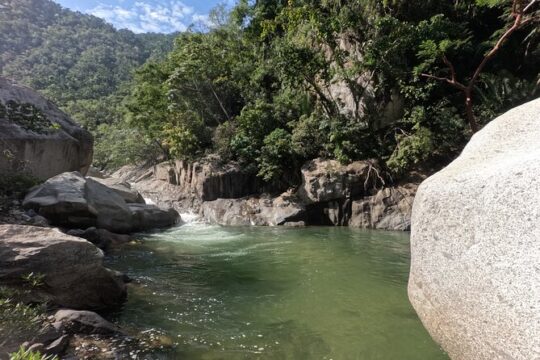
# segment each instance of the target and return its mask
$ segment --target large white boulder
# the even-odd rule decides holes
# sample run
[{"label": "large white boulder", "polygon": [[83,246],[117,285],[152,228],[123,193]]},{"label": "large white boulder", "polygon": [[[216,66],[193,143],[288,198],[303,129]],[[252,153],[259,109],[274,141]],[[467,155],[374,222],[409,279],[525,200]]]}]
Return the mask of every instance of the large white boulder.
[{"label": "large white boulder", "polygon": [[447,351],[451,358],[463,360],[487,360],[504,359],[525,360],[540,359],[540,191],[540,98],[510,111],[496,119],[474,136],[460,157],[443,170],[426,180],[420,187],[413,206],[411,239],[412,261],[409,288],[409,298],[424,324],[434,339]]}]

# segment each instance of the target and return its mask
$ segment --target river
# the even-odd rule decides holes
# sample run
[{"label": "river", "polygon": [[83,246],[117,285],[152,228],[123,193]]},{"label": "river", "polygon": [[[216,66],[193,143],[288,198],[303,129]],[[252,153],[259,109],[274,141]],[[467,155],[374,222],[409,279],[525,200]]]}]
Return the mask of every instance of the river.
[{"label": "river", "polygon": [[126,273],[133,279],[127,303],[116,319],[122,326],[162,335],[172,347],[145,356],[158,359],[257,359],[394,360],[434,360],[448,358],[425,331],[407,299],[406,286],[409,268],[409,236],[405,233],[381,232],[335,227],[285,228],[254,227],[228,228],[194,223],[163,232],[138,236],[141,241],[113,254],[108,265]]}]

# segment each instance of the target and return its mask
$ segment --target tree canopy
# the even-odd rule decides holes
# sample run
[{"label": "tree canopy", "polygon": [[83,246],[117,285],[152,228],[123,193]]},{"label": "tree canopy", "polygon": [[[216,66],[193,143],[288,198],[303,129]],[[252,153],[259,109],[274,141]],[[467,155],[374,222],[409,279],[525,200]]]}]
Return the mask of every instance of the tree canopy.
[{"label": "tree canopy", "polygon": [[[101,166],[118,166],[125,162],[161,158],[195,159],[210,153],[218,153],[223,161],[235,160],[267,181],[289,186],[297,184],[299,167],[307,160],[322,156],[344,162],[375,158],[394,177],[431,162],[444,163],[457,154],[475,130],[506,110],[539,95],[540,42],[540,2],[529,0],[317,0],[257,1],[239,0],[231,11],[218,7],[211,16],[211,25],[206,29],[176,34],[173,47],[171,37],[157,34],[136,35],[127,31],[117,31],[97,18],[65,10],[47,0],[8,0],[8,11],[0,12],[0,66],[3,73],[16,78],[44,92],[97,135],[96,162]],[[514,28],[517,13],[524,15],[518,27]],[[468,89],[466,95],[459,86],[449,86],[452,82]]]},{"label": "tree canopy", "polygon": [[[320,156],[337,159],[344,162],[378,157],[393,174],[403,173],[423,162],[454,156],[472,134],[466,116],[466,109],[458,90],[433,79],[445,76],[460,76],[459,81],[466,81],[512,23],[511,1],[391,1],[295,0],[291,1],[240,1],[235,8],[205,33],[183,33],[177,38],[175,47],[165,60],[148,64],[139,70],[133,90],[129,96],[131,124],[152,135],[173,157],[192,158],[210,152],[219,152],[223,159],[238,160],[266,180],[295,184],[294,173],[305,160]],[[538,46],[538,5],[532,4],[528,10],[531,21],[515,31],[498,49],[497,58],[486,64],[471,88],[475,97],[474,116],[480,127],[498,114],[537,95],[540,52]]]}]

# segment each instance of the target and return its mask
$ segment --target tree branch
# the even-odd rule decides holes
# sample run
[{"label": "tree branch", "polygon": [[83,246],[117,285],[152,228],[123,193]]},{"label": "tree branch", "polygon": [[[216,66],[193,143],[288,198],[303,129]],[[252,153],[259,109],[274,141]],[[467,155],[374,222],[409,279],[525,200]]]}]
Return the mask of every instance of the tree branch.
[{"label": "tree branch", "polygon": [[[523,20],[524,10],[522,7],[522,0],[514,0],[512,14],[515,18],[513,25],[503,34],[496,44],[484,58],[476,70],[468,85],[469,89],[473,87],[480,74],[487,63],[499,50],[503,44],[515,31],[521,27]],[[529,4],[529,5],[533,4],[535,0]]]}]

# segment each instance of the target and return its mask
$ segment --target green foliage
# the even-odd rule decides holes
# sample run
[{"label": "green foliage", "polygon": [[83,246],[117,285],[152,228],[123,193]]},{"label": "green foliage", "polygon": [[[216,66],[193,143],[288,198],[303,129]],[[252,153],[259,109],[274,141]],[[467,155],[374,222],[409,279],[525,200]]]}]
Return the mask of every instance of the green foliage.
[{"label": "green foliage", "polygon": [[22,280],[32,288],[36,288],[41,287],[45,285],[44,278],[45,280],[45,275],[41,273],[36,273],[32,272],[22,276]]},{"label": "green foliage", "polygon": [[[30,175],[25,174],[24,172],[20,173],[15,173],[10,174],[0,174],[0,195],[5,196],[20,196],[25,194],[28,190],[34,186],[39,184],[41,182],[39,180]],[[0,154],[0,156],[6,156],[1,154]]]},{"label": "green foliage", "polygon": [[[504,5],[499,1],[459,2],[421,1],[363,1],[357,2],[296,0],[287,2],[243,1],[228,15],[221,12],[217,26],[205,33],[185,33],[178,38],[174,49],[165,60],[141,69],[131,95],[130,116],[141,130],[161,143],[176,157],[190,158],[209,151],[216,151],[225,159],[239,160],[247,169],[254,169],[265,181],[278,182],[286,172],[295,173],[303,161],[319,156],[334,158],[344,162],[372,158],[381,158],[394,173],[401,173],[432,157],[457,153],[470,135],[464,127],[462,97],[444,84],[421,80],[420,73],[449,76],[449,69],[441,59],[448,57],[456,64],[456,73],[469,73],[493,42],[493,36],[505,26]],[[536,77],[538,60],[520,48],[518,39],[513,46],[517,57],[504,56],[498,67],[491,68],[482,79],[482,91],[476,111],[481,123],[485,123],[496,114],[534,95],[530,87]],[[348,95],[355,108],[344,111],[342,101],[334,96],[336,86]],[[390,100],[405,104],[391,119],[384,113]],[[498,84],[516,83],[515,97]],[[520,58],[524,65],[516,66],[516,57]],[[519,84],[509,79],[523,79]]]},{"label": "green foliage", "polygon": [[[126,30],[117,30],[99,18],[68,10],[49,0],[3,0],[1,4],[0,19],[0,75],[10,77],[39,91],[52,100],[84,127],[96,134],[99,126],[103,124],[115,124],[123,118],[122,103],[132,78],[134,70],[149,60],[162,58],[171,49],[175,34],[168,35],[156,34],[135,34]],[[51,129],[36,113],[35,120],[25,120],[24,126],[42,133]],[[101,141],[109,139],[97,135],[96,142],[97,146],[102,146]],[[0,107],[0,119],[2,111]]]},{"label": "green foliage", "polygon": [[114,124],[102,124],[95,130],[95,134],[97,141],[94,147],[94,165],[100,169],[109,168],[115,169],[125,165],[140,163],[153,159],[157,159],[162,158],[164,154],[158,143],[137,129],[132,128],[125,122],[122,121]]},{"label": "green foliage", "polygon": [[291,146],[291,134],[283,129],[277,129],[264,138],[264,145],[261,149],[261,154],[258,160],[259,164],[259,171],[258,175],[266,181],[273,181],[281,179],[285,174],[287,170],[294,169],[294,155]]},{"label": "green foliage", "polygon": [[5,105],[0,102],[0,118],[15,123],[24,129],[27,130],[43,134],[59,128],[60,124],[53,123],[47,118],[43,112],[34,105],[29,103],[19,103],[13,100],[9,100]]},{"label": "green foliage", "polygon": [[163,130],[164,144],[172,156],[179,158],[189,159],[198,154],[208,145],[210,135],[205,127],[202,119],[197,113],[191,112],[186,112],[181,114],[176,114],[176,118],[172,122],[165,124]]},{"label": "green foliage", "polygon": [[37,306],[29,306],[18,300],[23,295],[19,292],[5,287],[0,287],[0,347],[6,345],[10,345],[30,340],[39,332],[41,325],[46,318],[44,308]]},{"label": "green foliage", "polygon": [[409,135],[405,134],[399,135],[397,137],[398,144],[393,153],[387,162],[388,167],[395,172],[398,172],[408,168],[413,164],[426,160],[432,152],[434,148],[432,132],[428,129],[424,128],[416,128],[414,133]]},{"label": "green foliage", "polygon": [[58,357],[51,355],[43,355],[38,351],[32,351],[21,346],[17,352],[10,354],[10,360],[58,360]]},{"label": "green foliage", "polygon": [[[70,12],[47,0],[8,0],[8,11],[0,15],[0,29],[18,34],[15,40],[0,31],[0,65],[4,73],[22,80],[49,95],[96,135],[96,164],[101,167],[114,167],[132,162],[170,158],[192,159],[213,152],[219,154],[223,160],[235,160],[266,181],[294,185],[301,163],[316,157],[334,158],[342,162],[377,158],[397,175],[433,158],[450,157],[458,153],[471,134],[464,121],[463,94],[433,78],[454,75],[447,62],[453,63],[457,81],[466,83],[473,71],[510,22],[509,1],[491,0],[444,1],[436,0],[373,0],[351,1],[334,0],[254,1],[240,0],[230,13],[219,7],[211,16],[214,25],[199,32],[190,30],[176,36],[174,47],[168,53],[171,37],[156,35],[135,35],[127,31],[117,31],[96,18]],[[523,30],[514,34],[484,70],[474,91],[475,115],[482,126],[499,113],[538,95],[540,59],[538,23],[531,22]]]}]

